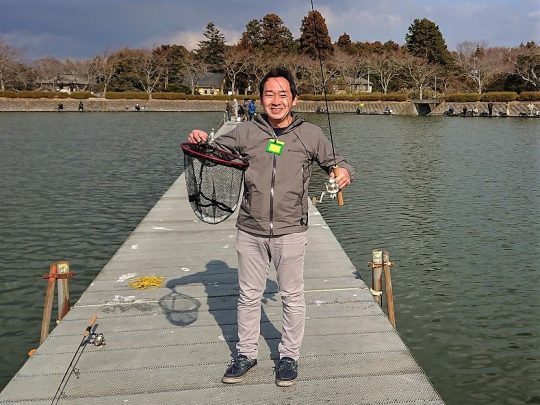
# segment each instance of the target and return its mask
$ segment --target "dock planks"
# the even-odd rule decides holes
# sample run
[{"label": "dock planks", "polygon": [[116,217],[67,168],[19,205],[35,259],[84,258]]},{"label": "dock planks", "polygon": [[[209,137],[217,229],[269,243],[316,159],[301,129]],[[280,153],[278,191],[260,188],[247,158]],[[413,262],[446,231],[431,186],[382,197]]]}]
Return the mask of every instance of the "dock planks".
[{"label": "dock planks", "polygon": [[[221,379],[236,344],[237,259],[234,244],[236,231],[234,218],[215,226],[200,223],[189,208],[183,174],[163,196],[124,243],[66,316],[0,394],[1,404],[50,404],[53,397],[82,337],[82,331],[92,314],[98,314],[97,331],[104,333],[107,345],[99,347],[88,345],[77,363],[78,374],[70,377],[59,404],[229,404],[444,404],[376,302],[318,211],[311,206],[305,269],[307,318],[297,385],[287,388],[277,387],[274,382],[273,368],[277,359],[281,325],[281,304],[274,270],[271,269],[263,302],[259,362],[242,383],[235,385],[222,384]],[[128,286],[133,274],[165,276],[165,284],[162,288],[135,290]],[[221,132],[231,128],[229,123]]]}]

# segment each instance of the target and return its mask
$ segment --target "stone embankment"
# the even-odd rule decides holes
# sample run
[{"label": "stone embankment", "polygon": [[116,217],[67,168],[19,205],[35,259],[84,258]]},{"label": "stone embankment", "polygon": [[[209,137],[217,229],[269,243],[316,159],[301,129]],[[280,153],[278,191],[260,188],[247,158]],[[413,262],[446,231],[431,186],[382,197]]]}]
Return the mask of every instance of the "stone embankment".
[{"label": "stone embankment", "polygon": [[[82,100],[85,112],[122,112],[137,111],[136,107],[137,103],[142,111],[185,112],[212,111],[225,112],[225,102],[213,100],[136,100],[126,99],[116,100],[96,98]],[[361,108],[363,114],[382,114],[386,108],[391,109],[393,115],[419,115],[414,102],[406,101],[402,102],[390,101],[330,101],[329,106],[330,113],[355,113],[357,108]],[[77,112],[80,100],[72,99],[26,99],[0,98],[0,112],[8,111],[15,112],[48,112],[57,111],[60,103],[63,107],[62,112]],[[452,107],[456,113],[461,112],[464,106],[470,111],[476,107],[479,112],[487,111],[487,102],[443,102],[432,109],[431,115],[442,115]],[[324,111],[325,103],[321,101],[300,101],[294,111],[301,112],[309,112]],[[509,116],[518,116],[527,112],[527,102],[515,101],[508,103]],[[493,114],[506,111],[506,102],[494,102]],[[261,112],[261,105],[256,108]]]},{"label": "stone embankment", "polygon": [[[488,112],[488,102],[443,102],[433,109],[430,115],[444,115],[451,107],[457,115],[462,112],[465,106],[469,112],[476,108],[479,113]],[[527,105],[531,102],[521,101],[508,102],[508,116],[521,116],[529,112]],[[503,102],[493,102],[493,115],[506,112],[507,103]],[[540,103],[537,103],[537,106],[534,111],[538,111],[538,107],[540,107]]]}]

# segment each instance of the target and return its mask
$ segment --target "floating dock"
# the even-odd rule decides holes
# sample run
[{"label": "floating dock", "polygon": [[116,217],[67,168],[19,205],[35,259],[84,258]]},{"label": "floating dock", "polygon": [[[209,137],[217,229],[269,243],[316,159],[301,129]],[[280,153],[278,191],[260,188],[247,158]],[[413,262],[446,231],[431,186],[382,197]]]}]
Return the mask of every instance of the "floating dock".
[{"label": "floating dock", "polygon": [[[299,379],[293,387],[284,388],[276,387],[273,369],[278,358],[282,310],[275,274],[272,268],[264,295],[258,365],[248,373],[244,382],[234,385],[222,384],[221,378],[236,348],[237,257],[234,245],[236,232],[235,222],[232,218],[219,225],[208,225],[198,221],[189,207],[183,174],[161,198],[124,243],[66,316],[0,394],[0,404],[50,404],[82,339],[82,334],[91,316],[97,314],[95,332],[104,334],[106,344],[102,346],[87,345],[77,361],[58,403],[63,404],[263,404],[438,404],[444,403],[376,302],[316,208],[311,206],[305,267],[305,292],[307,307],[305,334],[299,362]],[[128,286],[136,277],[152,275],[165,277],[164,287],[138,290]],[[221,134],[235,125],[230,123],[220,129]]]}]

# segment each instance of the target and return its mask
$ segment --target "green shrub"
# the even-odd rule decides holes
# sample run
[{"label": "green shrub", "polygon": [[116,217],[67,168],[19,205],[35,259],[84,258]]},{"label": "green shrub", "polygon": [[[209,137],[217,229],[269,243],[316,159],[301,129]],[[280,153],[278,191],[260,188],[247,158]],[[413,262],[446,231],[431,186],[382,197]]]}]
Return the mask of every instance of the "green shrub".
[{"label": "green shrub", "polygon": [[243,99],[245,97],[241,95],[236,96],[220,95],[207,95],[191,94],[168,92],[156,92],[151,94],[153,99],[174,100],[214,100],[218,101],[225,100],[232,100],[233,98],[237,98],[237,100]]},{"label": "green shrub", "polygon": [[0,97],[7,98],[16,98],[17,96],[17,92],[13,91],[0,91]]},{"label": "green shrub", "polygon": [[91,92],[85,91],[80,91],[78,92],[72,92],[69,96],[70,98],[77,99],[87,99],[91,97]]},{"label": "green shrub", "polygon": [[184,93],[168,92],[156,92],[151,94],[153,99],[168,100],[185,100],[186,98],[186,94]]},{"label": "green shrub", "polygon": [[[401,93],[390,93],[386,94],[382,93],[360,93],[356,94],[331,94],[327,95],[327,100],[330,101],[406,101],[408,98],[407,94]],[[303,101],[324,101],[324,95],[303,94],[298,97]]]},{"label": "green shrub", "polygon": [[127,91],[125,92],[108,92],[107,91],[105,99],[131,99],[148,100],[148,93],[142,92]]},{"label": "green shrub", "polygon": [[481,101],[490,102],[488,101],[495,102],[507,102],[516,100],[518,95],[514,92],[489,92],[482,94]]},{"label": "green shrub", "polygon": [[528,92],[524,92],[520,93],[517,99],[521,101],[540,101],[540,91],[530,91]]},{"label": "green shrub", "polygon": [[59,98],[64,99],[70,96],[66,93],[55,92],[49,91],[5,91],[0,93],[0,97],[19,98],[46,98],[50,99]]},{"label": "green shrub", "polygon": [[186,100],[212,100],[221,101],[232,100],[235,98],[238,100],[242,100],[243,98],[248,96],[239,95],[235,95],[231,96],[227,95],[200,95],[196,94],[194,95],[190,94],[186,94],[185,97]]},{"label": "green shrub", "polygon": [[473,102],[480,101],[481,97],[481,94],[475,93],[455,93],[453,94],[448,94],[443,97],[447,102]]}]

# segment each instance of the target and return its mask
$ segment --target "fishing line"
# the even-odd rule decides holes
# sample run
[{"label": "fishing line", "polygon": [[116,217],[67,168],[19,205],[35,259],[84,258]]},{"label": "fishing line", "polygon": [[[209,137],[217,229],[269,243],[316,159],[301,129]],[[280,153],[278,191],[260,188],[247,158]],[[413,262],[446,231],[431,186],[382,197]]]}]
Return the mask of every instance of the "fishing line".
[{"label": "fishing line", "polygon": [[[318,56],[322,83],[322,87],[325,104],[325,110],[327,118],[331,145],[334,162],[334,166],[332,168],[332,172],[334,177],[329,179],[329,181],[325,183],[327,193],[333,198],[337,198],[338,206],[344,206],[343,192],[339,187],[336,179],[339,175],[339,169],[336,157],[330,116],[327,96],[321,51],[321,46],[320,46],[314,7],[313,0],[310,0],[311,6],[313,23],[315,31],[316,45]],[[322,192],[320,200],[321,200],[326,192]]]},{"label": "fishing line", "polygon": [[319,61],[322,84],[323,93],[325,105],[325,110],[327,118],[330,138],[332,149],[333,156],[335,165],[337,163],[335,153],[331,121],[328,104],[327,93],[326,93],[324,72],[320,46],[318,33],[314,10],[313,0],[310,0],[311,5],[312,15],[313,24],[315,29],[316,45],[318,56]]}]

